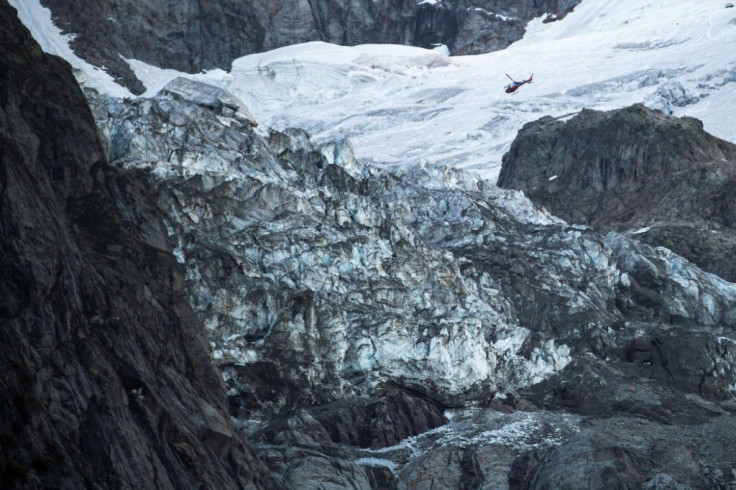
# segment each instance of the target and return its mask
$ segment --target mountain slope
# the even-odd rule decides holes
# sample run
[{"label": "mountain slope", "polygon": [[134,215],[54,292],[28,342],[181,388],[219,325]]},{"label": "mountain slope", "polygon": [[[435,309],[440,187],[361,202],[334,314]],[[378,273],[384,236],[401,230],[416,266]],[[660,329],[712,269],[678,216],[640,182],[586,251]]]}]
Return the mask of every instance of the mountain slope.
[{"label": "mountain slope", "polygon": [[[333,480],[358,489],[384,477],[400,486],[423,480],[454,481],[448,475],[471,479],[474,458],[492,467],[482,481],[503,478],[535,450],[577,451],[580,446],[626,452],[633,442],[569,439],[582,429],[563,414],[539,409],[564,410],[604,421],[615,415],[628,428],[644,417],[654,427],[636,443],[648,448],[666,424],[676,424],[684,435],[671,441],[701,468],[722,472],[732,460],[726,444],[713,440],[708,457],[694,456],[693,433],[727,425],[733,411],[735,311],[736,288],[667,250],[652,248],[615,233],[603,235],[583,226],[571,226],[534,207],[520,192],[503,190],[466,172],[421,166],[406,170],[382,170],[355,159],[347,140],[315,145],[304,131],[292,129],[262,137],[253,126],[235,118],[236,106],[223,113],[205,97],[182,96],[167,88],[152,99],[123,100],[88,94],[113,165],[144,170],[151,174],[180,261],[186,266],[190,301],[215,345],[214,359],[226,380],[232,413],[258,444],[256,449],[277,475],[295,489],[302,480],[317,485]],[[487,408],[475,418],[463,411],[475,406],[531,411],[518,417],[543,427],[528,432],[542,440],[526,445],[504,438],[501,453],[493,453],[483,443],[498,422]],[[644,451],[632,480],[642,485],[655,478],[654,459],[663,473],[676,473],[676,464]],[[437,406],[460,408],[459,422],[437,418]],[[393,446],[364,448],[365,441],[381,440],[376,434],[389,434]],[[685,474],[688,480],[702,486],[705,480],[699,470]],[[531,466],[521,473],[522,480],[537,471],[555,475]],[[395,407],[385,416],[366,407]],[[417,434],[402,420],[413,420],[424,434]],[[212,86],[200,85],[202,95],[212,93]],[[615,429],[600,421],[602,434]],[[438,437],[447,437],[450,442],[434,444]],[[403,445],[414,448],[407,457]]]},{"label": "mountain slope", "polygon": [[[129,443],[132,452],[153,446],[168,478],[185,487],[195,484],[348,488],[475,487],[570,488],[663,487],[725,488],[733,484],[736,368],[736,287],[664,248],[654,248],[622,234],[566,223],[531,203],[520,191],[504,190],[454,166],[473,166],[489,174],[521,125],[548,112],[565,120],[585,105],[618,106],[643,100],[668,111],[705,111],[726,98],[733,86],[729,11],[714,2],[583,2],[560,23],[532,22],[523,41],[498,54],[450,59],[444,52],[397,46],[340,47],[316,42],[238,59],[230,74],[219,71],[166,83],[181,74],[130,62],[152,90],[151,98],[117,98],[85,88],[105,150],[92,136],[89,121],[70,133],[80,157],[100,160],[98,180],[27,196],[32,203],[57,194],[70,217],[52,215],[54,235],[3,242],[7,267],[22,270],[20,243],[29,242],[34,264],[50,257],[65,284],[81,284],[94,305],[112,306],[86,320],[92,325],[75,345],[96,348],[85,360],[114,363],[108,384],[143,416],[133,422],[158,428]],[[44,471],[45,452],[35,459],[16,444],[9,475],[17,480],[41,474],[50,486],[62,477]],[[511,98],[502,92],[505,66],[544,66],[535,83]],[[618,112],[642,120],[638,133],[681,125],[699,129],[692,120],[678,122],[638,106]],[[695,135],[676,147],[682,152],[728,157],[730,145]],[[113,463],[101,447],[109,439],[105,431],[83,431],[86,446],[78,461]],[[16,397],[2,408],[13,413],[7,434],[23,429],[24,398]],[[47,378],[21,375],[9,378],[13,395],[25,380],[36,401]],[[26,302],[14,274],[5,281],[13,316]],[[240,434],[246,434],[267,471],[241,443],[224,414],[226,402]],[[4,209],[35,210],[20,192],[12,191]],[[584,110],[576,121],[594,121],[589,136],[607,127],[605,118]],[[187,411],[203,397],[213,397],[204,422]],[[10,215],[8,229],[23,229],[32,212]],[[204,343],[198,324],[204,324],[213,356],[193,344]],[[57,421],[52,403],[38,411],[40,419]],[[221,383],[205,362],[215,363],[228,390],[225,402]],[[53,166],[50,180],[65,182],[65,167]],[[6,85],[25,88],[49,75],[30,71],[32,82]],[[79,276],[64,271],[81,254]],[[16,317],[8,331],[21,332],[23,316]],[[107,406],[87,411],[107,421]],[[140,345],[156,359],[129,354]],[[41,171],[22,184],[49,180]],[[57,310],[32,294],[43,312]],[[117,283],[86,281],[96,273]],[[662,28],[664,22],[680,23],[679,30]],[[187,374],[165,367],[170,359]],[[499,91],[487,90],[496,74]],[[129,484],[128,474],[110,483]],[[20,364],[8,348],[12,369]],[[122,356],[135,366],[114,364]],[[66,234],[66,220],[79,238]],[[355,155],[373,156],[376,166]],[[710,122],[726,120],[718,110]],[[169,386],[186,395],[178,401]]]},{"label": "mountain slope", "polygon": [[245,55],[309,41],[321,40],[342,45],[373,43],[405,44],[427,47],[443,42],[456,54],[471,54],[503,48],[522,37],[526,21],[545,13],[562,16],[580,0],[549,0],[516,2],[512,5],[492,0],[418,2],[414,0],[399,1],[354,1],[314,0],[235,2],[221,1],[177,3],[159,1],[73,2],[44,0],[43,5],[51,10],[57,25],[75,36],[71,43],[76,54],[95,66],[104,67],[120,82],[136,94],[145,90],[123,59],[136,59],[157,66],[192,73],[215,68],[229,69],[233,59]]},{"label": "mountain slope", "polygon": [[184,297],[182,272],[173,259],[167,238],[145,182],[139,176],[108,167],[92,116],[67,63],[43,53],[17,18],[16,11],[0,1],[0,88],[0,197],[0,295],[0,364],[2,368],[0,407],[0,485],[4,488],[60,488],[119,487],[195,488],[205,484],[225,488],[274,488],[276,483],[234,432],[229,420],[222,382],[211,367],[209,350],[200,325]]},{"label": "mountain slope", "polygon": [[[561,21],[544,24],[540,18],[528,24],[524,38],[501,51],[475,56],[447,56],[441,52],[394,46],[361,46],[350,48],[316,44],[294,46],[235,60],[230,74],[212,74],[206,81],[228,88],[246,103],[261,125],[281,130],[293,125],[309,131],[318,143],[346,137],[352,140],[357,157],[390,166],[425,163],[470,169],[491,180],[498,176],[503,157],[521,126],[542,116],[569,117],[585,109],[609,110],[641,103],[674,115],[700,118],[708,132],[727,141],[736,141],[731,115],[736,92],[736,66],[731,55],[736,49],[736,12],[717,0],[694,3],[684,0],[643,3],[629,0],[611,3],[584,1]],[[534,83],[523,87],[516,95],[505,94],[506,73],[518,79],[534,73]],[[156,77],[150,77],[147,86],[156,86]],[[141,66],[142,80],[147,77]]]},{"label": "mountain slope", "polygon": [[[734,125],[730,123],[736,84],[736,67],[731,56],[736,47],[736,10],[727,8],[721,0],[650,2],[626,0],[612,3],[583,1],[560,22],[544,23],[541,16],[526,24],[524,37],[504,50],[476,56],[448,56],[440,52],[394,45],[346,47],[314,43],[292,46],[235,60],[229,73],[218,70],[187,76],[226,88],[243,100],[262,126],[280,130],[296,126],[309,131],[319,143],[349,136],[358,157],[387,165],[415,165],[421,162],[471,169],[492,180],[498,176],[502,158],[521,126],[544,115],[563,118],[585,109],[609,110],[639,103],[679,116],[691,116],[702,120],[708,132],[728,141],[736,141]],[[68,40],[48,35],[54,29],[30,3],[22,2],[25,22],[46,50],[62,54],[74,65],[88,72],[87,85],[121,97],[120,87],[100,80],[101,74],[93,72],[66,47]],[[130,59],[131,66],[151,97],[171,79],[185,74]],[[520,79],[534,72],[536,81],[513,96],[503,93],[507,74]]]}]

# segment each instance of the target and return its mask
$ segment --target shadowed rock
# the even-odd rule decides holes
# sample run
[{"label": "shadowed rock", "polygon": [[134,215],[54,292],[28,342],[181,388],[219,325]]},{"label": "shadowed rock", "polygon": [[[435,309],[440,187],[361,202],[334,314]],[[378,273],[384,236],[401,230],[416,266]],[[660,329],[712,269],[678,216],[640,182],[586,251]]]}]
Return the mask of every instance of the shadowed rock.
[{"label": "shadowed rock", "polygon": [[732,473],[734,462],[734,447],[729,418],[718,418],[707,424],[679,427],[657,425],[645,420],[615,417],[610,419],[592,421],[588,428],[558,447],[543,451],[535,451],[516,459],[510,474],[510,487],[521,489],[561,488],[576,489],[641,488],[648,489],[696,489],[727,488],[736,482]]},{"label": "shadowed rock", "polygon": [[203,328],[186,301],[184,271],[176,264],[160,213],[141,174],[117,170],[107,164],[92,116],[67,63],[43,53],[5,0],[0,1],[0,191],[0,389],[0,485],[4,488],[278,488],[278,484],[234,431],[229,419],[223,384],[213,368]]},{"label": "shadowed rock", "polygon": [[337,404],[311,409],[312,414],[326,430],[334,442],[362,447],[381,448],[395,445],[406,438],[417,435],[446,423],[442,407],[437,403],[423,397],[414,396],[402,391],[388,391],[376,395],[370,400],[347,401]]}]

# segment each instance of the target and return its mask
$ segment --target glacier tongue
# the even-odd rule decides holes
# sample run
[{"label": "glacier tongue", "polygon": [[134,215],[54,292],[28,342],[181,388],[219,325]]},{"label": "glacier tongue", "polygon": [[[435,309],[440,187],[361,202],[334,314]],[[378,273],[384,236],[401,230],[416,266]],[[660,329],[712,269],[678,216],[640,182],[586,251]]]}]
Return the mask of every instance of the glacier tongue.
[{"label": "glacier tongue", "polygon": [[[389,170],[368,165],[355,158],[348,139],[316,146],[303,130],[289,129],[262,137],[240,119],[194,97],[164,91],[152,99],[121,100],[87,92],[112,164],[147,174],[175,243],[177,260],[186,268],[190,302],[206,327],[216,362],[227,385],[232,414],[242,420],[290,413],[285,430],[272,425],[263,450],[274,469],[292,458],[312,458],[276,442],[314,436],[313,445],[333,444],[324,429],[332,422],[308,407],[329,403],[347,404],[338,423],[359,415],[368,396],[375,407],[386,403],[386,390],[403,390],[447,407],[496,406],[504,410],[544,406],[607,414],[630,402],[630,411],[670,421],[703,420],[701,396],[717,399],[734,396],[736,355],[729,347],[736,322],[731,308],[736,288],[669,253],[616,234],[602,235],[584,226],[569,225],[530,203],[519,191],[507,191],[461,170],[426,166]],[[454,448],[436,448],[415,461],[392,459],[399,472],[430,471],[431,461]],[[360,473],[360,488],[368,478],[352,461],[334,460],[339,475]],[[663,416],[657,407],[666,402],[671,408]],[[666,372],[667,383],[656,384]],[[423,419],[423,407],[413,417]]]},{"label": "glacier tongue", "polygon": [[[263,139],[248,128],[232,126],[208,104],[190,92],[184,98],[172,89],[152,98],[124,102],[102,96],[91,99],[114,164],[148,170],[161,191],[160,204],[168,214],[171,232],[179,243],[177,254],[188,270],[192,303],[206,325],[214,348],[214,359],[224,370],[233,396],[257,381],[246,373],[255,365],[272,367],[279,383],[300,387],[277,396],[277,406],[290,407],[300,398],[322,403],[351,394],[366,395],[387,384],[409,387],[448,404],[460,404],[489,399],[498,391],[510,391],[540,380],[565,366],[570,359],[570,349],[548,337],[524,355],[521,351],[530,339],[532,327],[521,325],[514,307],[499,290],[491,274],[479,270],[465,249],[485,249],[489,243],[509,241],[507,228],[530,224],[547,227],[561,222],[536,209],[518,193],[501,190],[461,171],[421,168],[393,173],[364,165],[354,158],[349,141],[339,141],[316,148],[301,130],[288,130]],[[275,401],[255,400],[246,408],[257,412]]]},{"label": "glacier tongue", "polygon": [[[659,262],[652,273],[664,275],[668,290],[677,291],[681,281],[660,253],[643,251],[622,237],[605,238],[583,227],[570,226],[535,207],[518,192],[504,190],[460,170],[421,166],[391,172],[362,164],[353,155],[349,141],[341,140],[316,148],[303,131],[292,129],[264,138],[201,101],[166,90],[153,99],[121,100],[92,95],[91,100],[113,164],[148,170],[160,192],[159,204],[168,216],[170,231],[178,243],[177,254],[189,273],[191,302],[207,327],[216,360],[225,373],[232,397],[248,392],[241,415],[294,406],[300,402],[323,403],[349,395],[367,395],[388,384],[410,388],[449,405],[463,405],[491,399],[496,392],[514,392],[539,382],[564,368],[593,332],[605,331],[627,319],[615,306],[627,292],[626,278],[636,276],[641,263]],[[673,297],[672,314],[709,310],[732,300],[733,290],[715,282],[705,296]],[[270,398],[254,393],[260,370],[270,370],[270,383],[289,387]],[[695,316],[702,325],[715,321]]]}]

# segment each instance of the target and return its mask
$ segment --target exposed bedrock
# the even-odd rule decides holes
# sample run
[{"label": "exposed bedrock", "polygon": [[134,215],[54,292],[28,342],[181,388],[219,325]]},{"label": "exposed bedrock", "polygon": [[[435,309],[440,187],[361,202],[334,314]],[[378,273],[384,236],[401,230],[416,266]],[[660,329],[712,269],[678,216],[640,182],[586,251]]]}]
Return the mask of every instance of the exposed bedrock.
[{"label": "exposed bedrock", "polygon": [[0,2],[0,179],[0,465],[0,488],[274,488],[279,486],[230,423],[224,385],[213,367],[203,327],[186,300],[184,270],[173,258],[162,215],[140,173],[109,167],[90,110],[67,62],[44,54],[18,20],[15,11],[4,0]]},{"label": "exposed bedrock", "polygon": [[585,110],[567,122],[547,117],[524,126],[505,157],[498,185],[505,188],[520,189],[531,199],[567,221],[590,225],[602,231],[613,230],[634,233],[636,238],[656,246],[665,246],[705,269],[730,281],[736,281],[736,270],[732,259],[736,244],[736,145],[716,138],[705,132],[700,121],[690,118],[675,118],[639,104],[624,109],[607,112]]},{"label": "exposed bedrock", "polygon": [[[417,435],[446,423],[443,406],[425,397],[413,395],[403,390],[389,389],[377,393],[370,398],[348,399],[325,405],[308,408],[309,414],[324,430],[332,442],[360,447],[377,449],[396,445],[405,438]],[[267,429],[260,432],[260,437],[271,442],[277,439],[283,440],[279,423],[271,423]]]},{"label": "exposed bedrock", "polygon": [[124,59],[137,59],[156,66],[192,73],[215,68],[228,69],[235,58],[288,45],[317,40],[344,45],[387,43],[431,47],[440,43],[448,46],[453,54],[475,54],[503,48],[522,37],[528,20],[546,13],[552,18],[560,18],[578,4],[580,0],[528,0],[513,2],[494,0],[445,0],[438,2],[419,2],[415,0],[262,0],[239,2],[226,0],[185,2],[147,1],[86,1],[42,0],[63,30],[76,34],[71,45],[80,56],[97,66],[103,66],[122,83],[136,93],[145,91]]},{"label": "exposed bedrock", "polygon": [[591,420],[581,432],[566,442],[556,447],[540,451],[532,451],[514,461],[509,480],[512,488],[527,489],[539,489],[556,488],[600,490],[614,488],[668,489],[675,490],[729,488],[735,484],[733,429],[729,426],[733,421],[733,417],[721,417],[704,424],[680,426],[653,424],[647,419],[615,417],[609,419]]},{"label": "exposed bedrock", "polygon": [[390,389],[378,393],[369,399],[348,399],[326,405],[300,409],[286,417],[276,419],[250,437],[258,446],[259,455],[280,479],[290,488],[319,487],[320,484],[337,488],[386,488],[396,486],[397,477],[384,466],[356,465],[357,454],[349,447],[381,449],[396,445],[405,439],[443,425],[447,422],[443,412],[443,407],[427,398],[410,394],[402,390]]}]

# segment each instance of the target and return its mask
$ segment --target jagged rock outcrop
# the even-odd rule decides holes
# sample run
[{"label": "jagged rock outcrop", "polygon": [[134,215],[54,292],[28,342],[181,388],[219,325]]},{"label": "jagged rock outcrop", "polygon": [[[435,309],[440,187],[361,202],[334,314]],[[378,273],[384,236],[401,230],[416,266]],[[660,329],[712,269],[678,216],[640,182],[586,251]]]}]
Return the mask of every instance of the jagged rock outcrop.
[{"label": "jagged rock outcrop", "polygon": [[76,34],[72,46],[80,56],[97,66],[103,66],[134,93],[142,93],[145,89],[122,58],[140,60],[156,66],[192,73],[217,68],[228,69],[235,58],[288,45],[317,40],[344,45],[387,43],[431,47],[439,43],[448,45],[452,54],[475,54],[503,48],[522,37],[528,20],[547,13],[553,18],[560,18],[578,4],[580,0],[527,0],[512,3],[496,0],[443,0],[436,2],[373,0],[260,0],[249,2],[201,1],[182,3],[158,1],[141,2],[123,1],[70,2],[62,0],[42,0],[64,30]]},{"label": "jagged rock outcrop", "polygon": [[[547,488],[592,489],[599,490],[615,488],[670,489],[674,490],[728,488],[736,482],[736,477],[733,473],[733,452],[736,448],[732,439],[723,433],[732,433],[728,425],[733,419],[719,418],[701,425],[674,426],[653,424],[644,419],[613,418],[608,420],[593,420],[585,429],[568,441],[554,448],[542,451],[534,451],[515,461],[510,478],[512,488],[528,489]],[[718,464],[711,466],[702,465],[703,458]]]},{"label": "jagged rock outcrop", "polygon": [[585,110],[567,122],[546,117],[524,126],[506,156],[498,182],[499,186],[523,190],[531,199],[545,206],[554,214],[570,222],[589,224],[599,229],[636,232],[636,237],[653,245],[666,246],[704,268],[731,281],[736,281],[736,269],[731,258],[736,247],[736,146],[705,133],[700,121],[690,118],[673,118],[639,104],[622,110],[606,112]]},{"label": "jagged rock outcrop", "polygon": [[[232,414],[242,421],[244,433],[258,434],[260,456],[287,486],[337,484],[357,488],[381,484],[395,489],[421,482],[478,485],[501,481],[513,468],[525,467],[521,482],[536,469],[528,453],[541,445],[546,450],[561,443],[552,435],[576,433],[554,422],[535,445],[491,444],[485,436],[465,436],[435,445],[443,430],[480,431],[487,420],[471,424],[415,424],[429,441],[418,455],[397,444],[373,453],[360,433],[380,418],[370,399],[386,389],[413,393],[448,407],[495,406],[502,410],[566,410],[592,417],[643,417],[654,425],[732,422],[736,356],[734,345],[736,286],[707,273],[666,249],[650,247],[615,232],[603,235],[585,226],[569,225],[536,208],[518,192],[507,191],[455,170],[427,167],[387,172],[356,161],[346,140],[315,147],[305,132],[293,129],[263,137],[207,107],[166,92],[147,100],[117,100],[89,92],[89,98],[114,165],[147,171],[155,183],[177,258],[186,267],[190,302],[208,330],[215,361],[226,379]],[[720,482],[730,482],[724,468],[736,460],[710,460],[710,455],[697,455],[701,468],[721,472]],[[427,403],[409,408],[406,420],[427,420]],[[252,416],[274,424],[260,432],[248,429]],[[668,479],[651,473],[648,467],[639,472],[651,479]],[[400,429],[392,441],[418,431]],[[513,423],[532,421],[522,413]]]},{"label": "jagged rock outcrop", "polygon": [[636,239],[654,246],[662,246],[674,251],[693,262],[697,264],[705,270],[716,274],[731,282],[736,282],[736,263],[733,259],[736,254],[736,234],[733,230],[733,223],[726,227],[720,225],[720,220],[700,219],[695,218],[691,221],[682,221],[678,220],[671,222],[664,221],[658,222],[639,230],[635,235]]},{"label": "jagged rock outcrop", "polygon": [[[643,427],[634,418],[594,422],[593,427],[555,449],[525,455],[515,461],[510,480],[520,488],[544,488],[555,485],[570,488],[608,488],[618,486],[650,488],[716,488],[733,483],[732,460],[719,458],[731,450],[719,431],[730,422],[734,406],[717,373],[734,369],[733,333],[720,335],[722,325],[733,323],[734,300],[708,306],[710,294],[700,289],[703,282],[694,276],[677,278],[679,293],[664,284],[657,268],[674,280],[687,262],[662,247],[645,253],[642,246],[613,232],[605,238],[621,268],[628,270],[615,304],[628,320],[601,335],[593,347],[598,358],[577,358],[561,372],[523,394],[539,406],[568,409],[597,417],[627,414],[666,424]],[[531,198],[569,221],[590,224],[599,229],[630,230],[637,240],[667,247],[730,281],[736,279],[731,258],[734,243],[732,195],[734,187],[736,146],[704,133],[701,122],[690,118],[675,119],[639,105],[605,113],[585,111],[567,122],[544,118],[523,128],[504,160],[499,186],[522,189]],[[682,311],[684,296],[705,298],[700,311]],[[692,439],[709,441],[705,448],[691,445]],[[727,316],[716,318],[711,315],[719,310]],[[679,428],[669,433],[670,424]]]},{"label": "jagged rock outcrop", "polygon": [[310,409],[311,414],[327,432],[333,442],[361,447],[383,448],[395,445],[405,439],[438,427],[446,423],[443,406],[425,397],[413,396],[405,391],[395,390],[386,390],[376,394],[370,399],[344,400],[338,403]]},{"label": "jagged rock outcrop", "polygon": [[184,272],[172,257],[169,240],[147,185],[139,174],[109,167],[90,111],[66,61],[43,54],[5,0],[0,1],[0,195],[0,391],[0,485],[4,488],[278,488],[278,484],[243,442],[229,421],[223,383],[213,368],[202,326],[186,301]]},{"label": "jagged rock outcrop", "polygon": [[470,0],[465,2],[457,2],[458,31],[451,43],[447,43],[453,54],[477,54],[502,49],[523,37],[527,24],[530,20],[545,14],[545,22],[561,20],[579,4],[579,0],[545,0],[513,2],[509,2],[502,0]]},{"label": "jagged rock outcrop", "polygon": [[377,394],[369,399],[343,400],[322,406],[303,408],[288,416],[271,422],[252,436],[252,440],[259,444],[259,455],[289,488],[384,488],[397,484],[397,478],[383,466],[356,465],[356,456],[347,446],[381,449],[396,445],[403,440],[443,425],[447,422],[442,406],[424,397],[412,395],[402,390],[391,389]]}]

